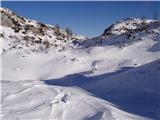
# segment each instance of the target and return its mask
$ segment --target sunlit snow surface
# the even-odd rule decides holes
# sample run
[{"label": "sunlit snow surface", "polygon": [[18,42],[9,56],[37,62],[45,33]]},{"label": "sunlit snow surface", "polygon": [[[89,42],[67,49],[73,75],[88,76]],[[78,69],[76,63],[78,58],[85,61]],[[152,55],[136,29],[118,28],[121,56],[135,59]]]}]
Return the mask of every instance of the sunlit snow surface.
[{"label": "sunlit snow surface", "polygon": [[[117,29],[119,29],[123,26],[133,29],[136,29],[132,22],[136,22],[139,23],[139,19],[127,21],[115,25],[115,30],[111,31],[116,35],[109,39],[105,37],[102,44],[94,44],[97,38],[78,42],[79,46],[72,44],[72,42],[66,43],[59,40],[52,40],[57,37],[50,33],[46,33],[54,37],[51,39],[46,38],[49,41],[55,42],[60,46],[56,47],[52,47],[46,50],[39,49],[40,45],[33,45],[27,46],[21,38],[25,35],[20,33],[15,33],[13,29],[6,27],[1,27],[1,32],[4,36],[1,39],[0,44],[2,48],[1,51],[2,61],[1,68],[2,72],[1,89],[1,111],[0,115],[2,120],[146,120],[150,119],[156,120],[160,120],[160,93],[159,95],[160,87],[160,54],[160,27],[154,26],[150,28],[149,33],[141,32],[134,33],[136,39],[126,39],[125,35],[118,36],[118,34],[126,32],[123,30],[117,33]],[[36,21],[31,21],[31,23],[26,23],[36,26]],[[22,47],[22,49],[12,48],[10,46]],[[34,36],[31,32],[27,36]],[[46,39],[44,35],[42,39],[46,40]],[[150,19],[147,23],[152,22]],[[39,50],[34,52],[33,49]],[[61,49],[61,47],[65,47],[65,49]],[[77,37],[82,38],[82,35]]]},{"label": "sunlit snow surface", "polygon": [[24,59],[18,50],[9,51],[2,55],[2,70],[3,68],[2,77],[2,108],[1,115],[4,120],[24,119],[61,120],[97,120],[101,119],[108,120],[116,119],[123,120],[127,120],[134,119],[134,120],[158,119],[159,103],[159,79],[158,75],[160,70],[159,61],[154,62],[148,65],[145,64],[157,60],[159,56],[159,52],[151,52],[147,51],[148,47],[152,47],[156,42],[150,40],[138,42],[130,46],[121,49],[117,47],[94,47],[81,50],[68,50],[61,52],[57,52],[56,50],[52,50],[47,53],[27,54]]}]

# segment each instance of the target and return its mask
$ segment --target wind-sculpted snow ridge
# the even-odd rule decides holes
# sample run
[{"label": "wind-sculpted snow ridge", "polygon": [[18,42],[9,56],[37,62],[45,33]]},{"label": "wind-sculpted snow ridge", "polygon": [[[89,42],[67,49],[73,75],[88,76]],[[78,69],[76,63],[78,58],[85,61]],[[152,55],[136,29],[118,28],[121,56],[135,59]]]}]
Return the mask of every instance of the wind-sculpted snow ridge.
[{"label": "wind-sculpted snow ridge", "polygon": [[2,109],[0,113],[2,120],[32,120],[36,119],[45,120],[156,120],[160,119],[159,110],[160,112],[159,94],[160,78],[159,74],[160,44],[160,21],[156,20],[128,19],[118,22],[106,29],[104,33],[98,37],[90,39],[78,35],[68,36],[64,30],[55,28],[55,26],[43,24],[36,21],[27,19],[7,9],[1,8],[1,13],[2,23],[0,36],[2,49],[1,54],[2,62],[1,67],[2,73],[1,88],[2,94],[1,105]]},{"label": "wind-sculpted snow ridge", "polygon": [[98,120],[102,119],[107,120],[118,120],[116,119],[125,120],[123,119],[132,120],[136,119],[140,120],[144,120],[146,118],[127,113],[117,108],[112,104],[101,99],[94,97],[85,91],[79,88],[70,87],[52,86],[43,84],[43,82],[36,81],[32,81],[26,80],[28,81],[2,81],[2,113],[1,115],[3,120],[18,120],[16,119],[23,120],[31,120],[35,119],[48,120]]}]

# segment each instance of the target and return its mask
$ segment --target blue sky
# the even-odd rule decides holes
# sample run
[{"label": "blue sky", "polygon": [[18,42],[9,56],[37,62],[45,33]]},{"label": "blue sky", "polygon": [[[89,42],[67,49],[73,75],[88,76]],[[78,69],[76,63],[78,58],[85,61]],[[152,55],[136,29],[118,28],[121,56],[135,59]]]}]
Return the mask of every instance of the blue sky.
[{"label": "blue sky", "polygon": [[44,2],[46,1],[36,2],[26,2],[22,1],[12,2],[3,1],[1,5],[3,7],[9,8],[10,9],[19,14],[28,18],[38,20],[38,21],[50,24],[59,24],[62,28],[66,28],[67,27],[71,28],[74,33],[80,34],[88,36],[96,36],[102,34],[105,28],[106,28],[118,20],[122,20],[128,17],[134,17],[138,18],[144,16],[147,18],[153,18],[154,14],[159,11],[160,11],[160,2],[144,1],[139,2],[137,1],[131,2],[127,1],[119,2],[112,1],[112,2],[107,1],[99,2],[94,1],[90,2],[80,1],[82,2],[76,2],[78,1],[72,2],[56,2],[52,1]]}]

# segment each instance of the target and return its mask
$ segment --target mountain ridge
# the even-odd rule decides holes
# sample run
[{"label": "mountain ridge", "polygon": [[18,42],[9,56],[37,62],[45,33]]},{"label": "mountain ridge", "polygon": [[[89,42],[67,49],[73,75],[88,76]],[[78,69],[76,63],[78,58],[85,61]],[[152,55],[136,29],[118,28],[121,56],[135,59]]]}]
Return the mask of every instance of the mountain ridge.
[{"label": "mountain ridge", "polygon": [[[136,34],[159,34],[159,31],[160,32],[158,28],[160,25],[160,21],[158,20],[150,20],[134,18],[128,18],[121,21],[117,21],[117,22],[106,29],[104,31],[100,36],[94,38],[90,38],[90,39],[84,36],[73,34],[68,28],[68,32],[60,28],[59,25],[54,25],[54,26],[46,24],[33,20],[27,19],[23,17],[18,15],[10,10],[6,8],[2,8],[0,9],[1,13],[1,25],[5,27],[10,28],[12,28],[7,31],[9,31],[14,35],[6,36],[9,39],[15,39],[15,44],[17,38],[22,40],[22,44],[26,43],[26,45],[19,46],[18,49],[26,48],[26,46],[33,46],[32,50],[30,51],[46,51],[46,49],[54,47],[59,47],[59,51],[60,51],[67,48],[83,47],[87,47],[97,45],[111,45],[122,44],[121,46],[125,45],[128,42],[137,40],[141,40],[144,38],[139,35]],[[11,48],[11,49],[16,47],[17,49],[18,43],[9,47]],[[1,37],[4,37],[4,32],[2,27]],[[120,39],[125,39],[127,40],[120,41]],[[6,50],[4,48],[4,50],[2,52]],[[128,40],[131,39],[130,41]]]}]

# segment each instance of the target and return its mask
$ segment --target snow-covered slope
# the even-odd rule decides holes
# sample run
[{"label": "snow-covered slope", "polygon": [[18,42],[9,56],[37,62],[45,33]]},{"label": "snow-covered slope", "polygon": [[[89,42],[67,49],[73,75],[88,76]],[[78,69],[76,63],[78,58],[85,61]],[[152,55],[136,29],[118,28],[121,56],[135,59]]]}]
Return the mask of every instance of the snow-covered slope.
[{"label": "snow-covered slope", "polygon": [[160,83],[159,69],[160,49],[160,21],[135,19],[129,19],[116,23],[107,29],[106,29],[104,33],[98,37],[86,40],[86,37],[78,35],[74,35],[70,39],[66,34],[65,30],[59,29],[57,34],[54,26],[43,24],[36,21],[27,19],[18,15],[7,9],[1,8],[1,16],[2,20],[1,33],[1,48],[2,63],[1,67],[2,71],[2,97],[1,104],[2,108],[1,115],[2,119],[8,120],[21,119],[30,120],[34,119],[51,120],[134,120],[159,119],[159,92],[158,94]]},{"label": "snow-covered slope", "polygon": [[70,43],[75,40],[81,41],[82,39],[86,39],[86,37],[79,35],[73,34],[69,29],[68,32],[62,29],[57,25],[54,25],[54,26],[41,23],[37,21],[24,18],[25,17],[20,16],[6,8],[2,8],[0,9],[1,15],[1,25],[2,25],[0,34],[3,39],[5,39],[5,43],[4,41],[3,46],[2,52],[7,51],[11,49],[21,49],[27,52],[46,52],[48,49],[53,48],[57,48],[60,50],[65,49],[69,44]]}]

